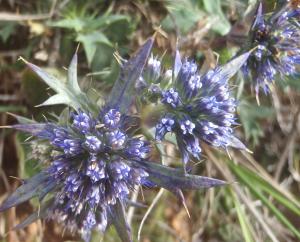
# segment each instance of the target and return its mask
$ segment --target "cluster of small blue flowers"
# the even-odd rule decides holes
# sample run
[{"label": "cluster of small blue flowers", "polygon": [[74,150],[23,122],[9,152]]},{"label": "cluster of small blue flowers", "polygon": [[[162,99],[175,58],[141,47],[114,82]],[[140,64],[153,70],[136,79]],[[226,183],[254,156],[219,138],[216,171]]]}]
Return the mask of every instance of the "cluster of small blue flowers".
[{"label": "cluster of small blue flowers", "polygon": [[[182,189],[192,189],[207,188],[224,185],[224,181],[216,179],[187,174],[170,167],[150,161],[150,143],[138,135],[139,118],[121,114],[129,109],[135,85],[143,91],[149,92],[154,97],[149,103],[160,101],[166,109],[166,114],[156,126],[156,136],[160,141],[167,132],[176,132],[178,144],[186,163],[190,153],[196,157],[200,154],[199,138],[218,146],[226,146],[232,131],[229,126],[235,121],[232,114],[236,105],[229,97],[226,81],[240,66],[240,61],[234,64],[236,70],[223,69],[217,68],[202,77],[197,73],[197,66],[192,62],[185,60],[183,64],[177,59],[176,69],[181,71],[174,73],[170,69],[161,76],[161,62],[156,58],[149,58],[154,38],[150,38],[133,58],[127,61],[121,68],[121,73],[105,105],[97,118],[87,111],[96,112],[97,108],[79,88],[76,75],[77,57],[75,53],[68,70],[68,86],[62,89],[74,87],[74,91],[59,93],[69,99],[66,103],[77,111],[71,115],[70,123],[63,125],[56,123],[39,123],[23,118],[26,122],[9,127],[25,132],[36,138],[34,142],[44,145],[43,150],[35,145],[35,155],[42,154],[37,158],[46,166],[39,173],[27,180],[0,205],[0,212],[29,200],[34,197],[38,197],[41,205],[39,211],[32,214],[16,227],[20,229],[40,218],[52,219],[58,221],[71,232],[80,232],[85,241],[90,241],[91,230],[95,229],[104,232],[108,226],[113,225],[122,241],[133,241],[130,234],[130,228],[126,220],[124,206],[128,204],[128,194],[137,186],[143,185],[151,187],[156,186],[162,187],[171,191],[178,195]],[[47,84],[56,79],[33,64],[26,62],[28,66],[42,78]],[[171,86],[164,85],[173,82]]]},{"label": "cluster of small blue flowers", "polygon": [[196,63],[187,59],[181,61],[177,51],[176,64],[173,71],[174,77],[170,84],[165,89],[160,91],[160,101],[165,105],[166,109],[156,126],[156,139],[161,141],[168,132],[172,132],[176,134],[177,143],[182,156],[183,162],[186,163],[189,159],[189,154],[198,159],[201,152],[199,141],[201,140],[213,146],[225,148],[228,146],[233,146],[244,149],[246,147],[233,136],[233,131],[231,127],[236,121],[234,114],[236,107],[236,103],[230,92],[227,82],[229,78],[228,73],[220,67],[214,69],[201,76],[199,72]]},{"label": "cluster of small blue flowers", "polygon": [[59,153],[54,158],[47,170],[51,180],[57,184],[57,190],[53,204],[48,211],[48,217],[59,221],[70,230],[74,232],[79,230],[84,235],[89,234],[91,229],[97,229],[104,232],[107,225],[107,212],[110,206],[115,204],[117,199],[123,201],[128,195],[135,185],[142,185],[145,179],[149,175],[143,169],[135,167],[131,164],[130,160],[144,160],[148,157],[150,150],[149,143],[139,138],[131,137],[125,133],[130,117],[122,115],[117,109],[111,109],[106,112],[102,112],[98,120],[94,119],[90,114],[80,111],[73,115],[73,119],[71,127],[64,127],[53,124],[46,124],[45,128],[36,135],[40,138],[49,140],[51,144]]},{"label": "cluster of small blue flowers", "polygon": [[300,63],[300,29],[299,25],[300,9],[295,7],[295,9],[288,5],[284,7],[281,11],[275,13],[269,17],[264,16],[262,12],[262,5],[260,5],[258,9],[256,17],[252,26],[250,44],[249,42],[250,48],[255,48],[247,61],[242,68],[245,77],[252,81],[257,96],[261,87],[265,94],[269,93],[271,85],[278,74],[283,78],[297,73],[297,67]]}]

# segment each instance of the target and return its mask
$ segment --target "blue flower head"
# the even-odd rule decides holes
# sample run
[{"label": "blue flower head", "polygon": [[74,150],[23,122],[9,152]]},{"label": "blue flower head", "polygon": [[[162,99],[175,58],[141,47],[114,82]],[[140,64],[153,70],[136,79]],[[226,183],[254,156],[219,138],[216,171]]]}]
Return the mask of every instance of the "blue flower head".
[{"label": "blue flower head", "polygon": [[283,78],[287,76],[297,74],[297,67],[300,63],[300,33],[299,22],[300,12],[299,8],[293,9],[288,5],[283,8],[279,12],[275,12],[272,16],[268,17],[262,14],[262,6],[260,3],[250,34],[251,38],[248,44],[250,48],[254,48],[254,50],[245,64],[243,65],[242,70],[246,78],[251,81],[257,95],[257,97],[261,88],[266,94],[270,92],[270,87],[277,76]]},{"label": "blue flower head", "polygon": [[53,201],[47,209],[47,217],[60,221],[71,231],[80,231],[84,235],[89,234],[91,229],[98,229],[104,232],[106,228],[108,212],[111,206],[116,204],[117,200],[125,200],[132,189],[137,185],[142,185],[144,180],[149,175],[146,171],[133,165],[130,160],[132,159],[144,161],[148,158],[150,150],[150,144],[140,139],[126,134],[125,126],[123,121],[128,120],[128,117],[124,118],[122,114],[116,109],[109,109],[98,119],[94,119],[90,114],[80,111],[72,115],[73,119],[70,126],[63,126],[52,123],[45,123],[43,129],[36,133],[35,136],[40,139],[47,140],[57,152],[56,156],[51,157],[51,162],[48,168],[44,171],[48,184],[55,184],[56,195],[53,197]]},{"label": "blue flower head", "polygon": [[225,149],[229,146],[236,147],[242,149],[246,148],[239,140],[234,137],[232,126],[237,123],[234,113],[236,109],[236,102],[231,93],[228,83],[229,78],[234,74],[247,58],[248,54],[243,55],[224,66],[219,66],[211,70],[204,74],[200,74],[198,66],[194,61],[187,59],[181,59],[177,50],[173,72],[173,78],[170,84],[162,87],[160,94],[160,101],[165,107],[164,112],[156,125],[156,140],[162,140],[167,132],[175,133],[178,146],[184,163],[188,162],[190,155],[198,159],[201,152],[199,141],[203,141],[215,147],[221,147]]}]

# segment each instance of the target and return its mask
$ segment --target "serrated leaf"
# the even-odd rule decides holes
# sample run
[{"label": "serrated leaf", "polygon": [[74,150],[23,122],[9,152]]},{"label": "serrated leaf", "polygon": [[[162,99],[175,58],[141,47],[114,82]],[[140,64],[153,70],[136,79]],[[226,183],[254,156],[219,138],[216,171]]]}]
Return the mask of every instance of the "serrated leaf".
[{"label": "serrated leaf", "polygon": [[86,17],[67,18],[56,21],[49,22],[48,25],[52,27],[58,27],[62,28],[71,29],[77,32],[77,33],[84,32],[92,31],[98,29],[102,29],[116,22],[121,21],[129,21],[128,16],[116,14],[112,15],[108,13],[105,14],[97,18],[91,17],[90,16]]},{"label": "serrated leaf", "polygon": [[94,19],[88,23],[89,25],[88,27],[91,29],[103,29],[114,24],[115,23],[123,21],[129,22],[130,20],[129,16],[124,15],[114,14],[113,15],[108,12],[103,15],[99,17]]},{"label": "serrated leaf", "polygon": [[134,88],[136,81],[140,76],[143,70],[149,56],[150,55],[154,40],[154,36],[153,38],[148,39],[144,45],[140,48],[136,55],[128,60],[121,68],[120,74],[118,79],[115,83],[109,97],[107,105],[113,107],[117,108],[123,112],[127,111],[130,104],[134,96]]},{"label": "serrated leaf", "polygon": [[153,162],[144,162],[140,161],[134,163],[146,170],[149,174],[148,179],[152,182],[171,191],[176,188],[186,190],[194,189],[209,188],[228,184],[224,181],[212,178],[194,175],[188,174],[183,173],[182,170],[179,170],[161,165]]},{"label": "serrated leaf", "polygon": [[97,110],[95,104],[91,103],[86,94],[81,91],[77,82],[77,77],[73,79],[78,72],[74,70],[77,69],[77,54],[76,52],[71,62],[70,67],[68,71],[68,76],[67,83],[62,82],[39,67],[35,65],[24,60],[27,66],[33,71],[51,88],[58,94],[53,97],[51,97],[39,106],[46,105],[65,104],[72,107],[76,110],[81,109],[87,111],[93,111]]},{"label": "serrated leaf", "polygon": [[89,66],[90,66],[95,55],[98,44],[102,43],[112,48],[112,44],[108,39],[102,32],[98,31],[94,31],[92,32],[87,34],[87,33],[78,34],[77,38],[76,39],[77,41],[82,43],[85,51]]},{"label": "serrated leaf", "polygon": [[27,118],[22,116],[11,113],[8,114],[10,115],[15,118],[16,118],[19,124],[31,124],[36,123],[34,120],[30,119]]},{"label": "serrated leaf", "polygon": [[119,200],[117,200],[115,205],[110,210],[110,219],[116,230],[122,242],[132,242],[131,230],[126,220],[125,215],[124,207],[121,201]]},{"label": "serrated leaf", "polygon": [[0,212],[1,212],[7,209],[18,205],[24,202],[29,200],[34,197],[39,196],[39,195],[43,190],[44,186],[47,181],[48,178],[45,173],[40,173],[25,181],[23,185],[22,185],[7,198],[0,207]]}]

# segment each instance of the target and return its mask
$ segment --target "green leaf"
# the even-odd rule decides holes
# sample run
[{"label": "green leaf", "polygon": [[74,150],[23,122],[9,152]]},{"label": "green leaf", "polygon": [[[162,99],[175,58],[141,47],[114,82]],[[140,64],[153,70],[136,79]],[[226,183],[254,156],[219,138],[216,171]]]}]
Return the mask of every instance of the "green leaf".
[{"label": "green leaf", "polygon": [[68,81],[67,83],[70,88],[78,95],[81,95],[81,90],[78,83],[77,74],[77,67],[78,59],[77,54],[75,54],[72,59],[70,65],[68,69]]},{"label": "green leaf", "polygon": [[88,16],[78,17],[67,17],[63,19],[56,21],[52,21],[48,22],[48,26],[55,27],[57,27],[69,29],[76,31],[78,33],[86,33],[97,30],[105,28],[117,22],[124,21],[129,22],[129,17],[125,15],[113,14],[109,14],[107,13],[103,15],[98,17],[97,18]]},{"label": "green leaf", "polygon": [[92,61],[94,58],[96,51],[97,48],[100,43],[104,44],[111,48],[112,48],[112,44],[104,34],[98,31],[95,31],[90,33],[84,34],[78,34],[77,38],[76,39],[77,41],[82,43],[85,51],[89,66],[91,65]]},{"label": "green leaf", "polygon": [[225,35],[230,31],[231,27],[231,26],[228,20],[225,16],[222,10],[221,4],[221,0],[203,0],[204,8],[211,16],[212,20],[213,18],[214,24],[212,25],[212,29],[222,35]]},{"label": "green leaf", "polygon": [[10,115],[16,119],[17,119],[18,123],[21,124],[32,124],[36,123],[34,120],[26,118],[26,117],[21,116],[11,113],[9,113]]},{"label": "green leaf", "polygon": [[82,18],[66,18],[61,20],[50,22],[49,21],[48,26],[55,27],[57,27],[71,29],[75,30],[77,32],[83,31],[86,26],[86,19]]},{"label": "green leaf", "polygon": [[[251,226],[245,213],[243,209],[239,200],[231,188],[230,191],[231,195],[233,199],[233,200],[236,210],[241,227],[245,242],[254,242],[251,232],[250,227]],[[253,227],[252,230],[253,232]]]},{"label": "green leaf", "polygon": [[14,22],[4,22],[0,24],[0,36],[3,42],[6,43],[6,42],[11,35],[15,32],[15,27],[18,25]]},{"label": "green leaf", "polygon": [[45,101],[41,104],[35,106],[37,107],[53,105],[64,104],[69,104],[70,102],[69,97],[66,96],[62,94],[56,94],[50,97]]},{"label": "green leaf", "polygon": [[[300,204],[299,202],[295,202],[290,199],[286,198],[286,196],[279,191],[270,184],[270,183],[259,176],[255,172],[250,170],[250,169],[240,166],[236,166],[235,169],[238,169],[240,173],[239,174],[243,173],[243,177],[246,178],[256,185],[256,187],[272,196],[273,198],[299,216],[300,216]],[[231,168],[234,165],[230,163]]]},{"label": "green leaf", "polygon": [[104,14],[104,15],[94,19],[92,22],[91,20],[88,27],[91,29],[97,29],[110,28],[110,26],[119,22],[125,22],[129,23],[130,19],[129,16],[117,14]]},{"label": "green leaf", "polygon": [[0,105],[0,113],[11,112],[23,112],[23,114],[26,110],[26,107],[25,106],[13,105]]},{"label": "green leaf", "polygon": [[65,104],[72,107],[76,110],[81,109],[87,111],[97,111],[97,108],[95,104],[91,103],[86,94],[81,91],[78,84],[77,79],[77,53],[75,53],[72,60],[68,70],[68,76],[67,83],[65,83],[52,76],[48,73],[37,66],[22,59],[32,71],[34,71],[48,86],[54,90],[57,94],[51,97],[43,103],[38,106],[40,106],[61,104]]}]

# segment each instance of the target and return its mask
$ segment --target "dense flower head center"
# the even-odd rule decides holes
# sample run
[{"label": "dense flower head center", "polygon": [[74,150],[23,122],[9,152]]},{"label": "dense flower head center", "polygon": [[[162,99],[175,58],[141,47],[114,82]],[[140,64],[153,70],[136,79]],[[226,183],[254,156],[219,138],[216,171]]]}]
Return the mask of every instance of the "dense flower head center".
[{"label": "dense flower head center", "polygon": [[38,134],[38,138],[48,139],[53,147],[57,152],[47,170],[51,180],[56,183],[59,188],[48,217],[60,220],[72,231],[80,230],[87,232],[94,228],[104,231],[107,225],[107,211],[111,205],[115,204],[117,200],[122,200],[126,199],[130,192],[137,185],[142,185],[149,174],[142,169],[133,165],[132,160],[138,161],[140,160],[144,161],[148,156],[150,151],[150,144],[139,137],[132,137],[127,131],[127,126],[131,121],[130,117],[122,114],[116,109],[105,109],[97,119],[92,117],[91,113],[86,113],[80,110],[72,115],[71,125],[67,126],[62,126],[55,124],[47,124],[45,129]]},{"label": "dense flower head center", "polygon": [[200,73],[199,68],[195,61],[186,58],[181,61],[178,59],[173,62],[178,64],[174,68],[171,80],[160,92],[160,100],[164,107],[162,114],[155,127],[155,137],[157,141],[162,141],[166,134],[170,132],[174,134],[181,153],[183,162],[186,163],[189,159],[189,155],[199,159],[201,149],[198,141],[203,141],[211,145],[218,147],[227,148],[227,146],[232,146],[243,149],[245,146],[237,139],[233,138],[233,131],[231,127],[236,123],[235,112],[237,103],[231,95],[231,91],[228,82],[229,77],[226,70],[224,71],[223,67],[219,66],[204,73]]}]

